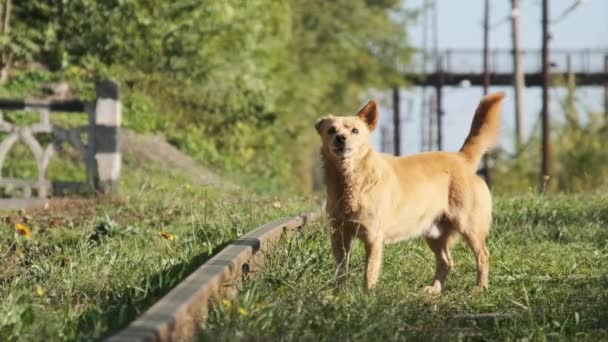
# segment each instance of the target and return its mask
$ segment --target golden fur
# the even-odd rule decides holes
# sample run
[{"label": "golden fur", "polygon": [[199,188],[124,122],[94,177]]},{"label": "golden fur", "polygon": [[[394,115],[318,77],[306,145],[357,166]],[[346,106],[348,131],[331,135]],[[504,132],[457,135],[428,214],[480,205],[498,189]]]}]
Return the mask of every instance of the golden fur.
[{"label": "golden fur", "polygon": [[424,289],[430,293],[440,293],[444,287],[445,279],[453,264],[450,249],[457,235],[463,236],[475,255],[477,270],[476,285],[481,288],[488,288],[489,253],[485,242],[490,229],[492,204],[490,193],[485,183],[475,172],[481,157],[497,138],[500,121],[500,109],[504,93],[497,93],[485,97],[477,108],[468,137],[459,152],[432,152],[403,157],[396,157],[374,151],[369,142],[369,136],[376,126],[378,119],[377,104],[371,100],[356,116],[338,117],[330,115],[320,119],[315,126],[322,139],[321,153],[324,167],[327,196],[326,210],[333,228],[331,240],[333,253],[337,263],[337,278],[340,283],[346,277],[352,240],[356,237],[363,241],[366,253],[365,285],[369,290],[376,286],[380,273],[384,244],[420,236],[424,237],[436,256],[436,271],[432,284]]}]

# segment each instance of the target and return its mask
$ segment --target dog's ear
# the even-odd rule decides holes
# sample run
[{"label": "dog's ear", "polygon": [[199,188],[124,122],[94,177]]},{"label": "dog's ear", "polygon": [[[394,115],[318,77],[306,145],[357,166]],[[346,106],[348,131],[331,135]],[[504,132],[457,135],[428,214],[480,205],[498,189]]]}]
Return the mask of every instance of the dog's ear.
[{"label": "dog's ear", "polygon": [[314,126],[316,130],[320,135],[321,133],[321,132],[326,123],[329,122],[332,116],[333,115],[328,115],[317,120],[317,121]]},{"label": "dog's ear", "polygon": [[357,113],[357,117],[366,123],[371,133],[377,126],[378,120],[379,115],[377,109],[377,105],[375,101],[371,100]]}]

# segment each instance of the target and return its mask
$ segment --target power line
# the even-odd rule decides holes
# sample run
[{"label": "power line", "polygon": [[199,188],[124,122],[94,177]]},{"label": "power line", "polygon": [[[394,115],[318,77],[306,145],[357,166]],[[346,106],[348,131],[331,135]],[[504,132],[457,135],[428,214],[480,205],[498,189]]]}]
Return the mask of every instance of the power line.
[{"label": "power line", "polygon": [[588,0],[576,0],[572,5],[567,8],[556,18],[550,21],[552,24],[560,22],[563,20],[569,15],[586,2]]},{"label": "power line", "polygon": [[[505,24],[511,20],[515,16],[520,16],[522,12],[525,12],[532,7],[540,5],[540,2],[536,1],[536,2],[529,4],[526,8],[521,8],[517,11],[513,11],[496,22],[490,25],[490,29],[493,30]],[[550,20],[550,23],[556,23],[560,22],[577,9],[584,4],[590,0],[577,0],[564,10],[559,16],[554,19]]]}]

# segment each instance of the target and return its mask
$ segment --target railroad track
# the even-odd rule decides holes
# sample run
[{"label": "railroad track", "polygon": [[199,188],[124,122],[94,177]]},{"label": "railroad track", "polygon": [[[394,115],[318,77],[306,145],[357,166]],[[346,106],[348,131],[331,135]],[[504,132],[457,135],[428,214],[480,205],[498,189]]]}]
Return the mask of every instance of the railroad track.
[{"label": "railroad track", "polygon": [[320,212],[312,212],[307,214],[284,218],[263,225],[244,235],[231,243],[187,277],[125,329],[106,339],[107,342],[131,341],[177,341],[190,340],[197,335],[206,319],[210,304],[212,300],[236,294],[238,284],[249,274],[253,272],[262,265],[264,253],[270,247],[283,235],[296,232],[307,224],[320,218]]}]

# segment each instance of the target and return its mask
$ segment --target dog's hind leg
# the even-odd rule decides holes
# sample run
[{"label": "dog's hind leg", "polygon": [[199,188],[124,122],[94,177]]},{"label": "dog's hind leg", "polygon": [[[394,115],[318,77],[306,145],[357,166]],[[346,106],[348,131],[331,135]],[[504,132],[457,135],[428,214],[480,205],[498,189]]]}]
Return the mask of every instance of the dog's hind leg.
[{"label": "dog's hind leg", "polygon": [[351,247],[353,238],[354,238],[353,234],[349,232],[345,229],[336,229],[332,232],[331,241],[332,249],[333,253],[337,266],[336,273],[336,277],[337,285],[342,285],[348,276],[348,271]]},{"label": "dog's hind leg", "polygon": [[486,234],[483,230],[475,232],[476,231],[463,233],[465,239],[472,250],[476,260],[477,273],[476,282],[476,287],[483,289],[488,289],[489,261],[489,252],[486,243]]},{"label": "dog's hind leg", "polygon": [[432,284],[423,288],[423,291],[430,294],[439,294],[445,286],[445,281],[448,274],[453,266],[453,261],[450,250],[454,240],[455,240],[457,233],[452,230],[444,230],[441,236],[435,238],[427,237],[426,240],[427,243],[434,253],[436,258],[436,269]]}]

